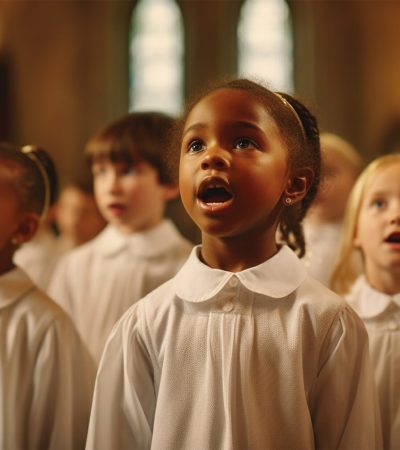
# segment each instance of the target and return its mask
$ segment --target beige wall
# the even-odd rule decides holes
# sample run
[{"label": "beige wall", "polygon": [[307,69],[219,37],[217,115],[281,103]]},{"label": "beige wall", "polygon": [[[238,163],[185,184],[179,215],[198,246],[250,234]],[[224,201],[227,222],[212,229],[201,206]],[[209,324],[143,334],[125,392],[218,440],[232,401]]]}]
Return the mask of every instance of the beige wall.
[{"label": "beige wall", "polygon": [[[87,1],[0,0],[0,58],[6,59],[11,76],[9,90],[11,104],[7,106],[3,97],[0,108],[9,110],[9,136],[19,143],[35,142],[44,146],[54,155],[62,178],[77,177],[82,171],[82,149],[89,136],[98,128],[113,118],[126,112],[128,107],[128,40],[130,16],[134,1],[113,0]],[[400,1],[366,1],[288,0],[292,9],[295,41],[295,76],[298,94],[316,111],[322,129],[339,133],[356,145],[368,158],[378,150],[388,122],[400,115],[400,41],[398,37],[400,18]],[[196,0],[179,0],[186,25],[186,93],[191,94],[200,85],[209,79],[234,74],[236,65],[236,23],[242,1]]]}]

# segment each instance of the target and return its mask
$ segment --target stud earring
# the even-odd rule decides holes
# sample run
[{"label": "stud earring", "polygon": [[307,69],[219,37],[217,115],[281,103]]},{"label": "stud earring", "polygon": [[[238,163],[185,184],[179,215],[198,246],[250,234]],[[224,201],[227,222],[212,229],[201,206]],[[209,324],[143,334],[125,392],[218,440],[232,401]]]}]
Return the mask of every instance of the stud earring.
[{"label": "stud earring", "polygon": [[287,206],[290,206],[292,203],[292,199],[288,197],[286,197],[284,201]]}]

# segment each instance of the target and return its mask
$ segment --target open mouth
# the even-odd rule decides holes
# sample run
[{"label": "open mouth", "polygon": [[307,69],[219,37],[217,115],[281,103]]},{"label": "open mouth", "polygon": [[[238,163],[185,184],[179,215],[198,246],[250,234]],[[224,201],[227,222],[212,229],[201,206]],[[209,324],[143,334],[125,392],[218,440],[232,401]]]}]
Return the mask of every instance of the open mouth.
[{"label": "open mouth", "polygon": [[209,204],[215,204],[224,203],[233,198],[232,193],[228,191],[225,187],[217,185],[213,185],[215,186],[210,186],[206,188],[201,192],[199,194],[198,198],[203,202]]},{"label": "open mouth", "polygon": [[391,234],[385,239],[386,244],[387,243],[398,244],[400,244],[400,232],[395,232]]},{"label": "open mouth", "polygon": [[208,204],[222,204],[230,201],[234,197],[228,185],[225,181],[221,180],[217,180],[210,178],[206,178],[200,185],[197,195],[198,199],[203,203]]}]

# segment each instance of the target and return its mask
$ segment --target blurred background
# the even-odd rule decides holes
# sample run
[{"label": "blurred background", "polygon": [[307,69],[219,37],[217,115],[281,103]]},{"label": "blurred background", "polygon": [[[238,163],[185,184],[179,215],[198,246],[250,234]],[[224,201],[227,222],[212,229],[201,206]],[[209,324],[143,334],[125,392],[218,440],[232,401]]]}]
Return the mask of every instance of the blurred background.
[{"label": "blurred background", "polygon": [[0,138],[21,144],[34,143],[45,147],[55,159],[62,183],[85,176],[86,170],[82,155],[83,147],[90,136],[109,121],[132,110],[161,109],[178,116],[186,99],[208,81],[227,76],[244,75],[263,79],[275,89],[294,93],[312,109],[319,119],[321,130],[334,132],[347,139],[367,158],[400,148],[400,1],[370,0],[313,0],[97,0],[0,0]]}]

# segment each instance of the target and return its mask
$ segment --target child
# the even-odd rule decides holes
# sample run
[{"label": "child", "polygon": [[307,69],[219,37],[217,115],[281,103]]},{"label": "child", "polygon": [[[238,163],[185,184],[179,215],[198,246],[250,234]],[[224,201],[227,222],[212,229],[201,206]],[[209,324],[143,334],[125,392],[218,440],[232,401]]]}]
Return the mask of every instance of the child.
[{"label": "child", "polygon": [[98,208],[92,190],[83,183],[69,183],[61,191],[55,209],[55,223],[59,234],[58,239],[58,245],[63,252],[78,246],[94,238],[105,226],[105,221]]},{"label": "child", "polygon": [[288,95],[274,93],[249,80],[234,80],[205,93],[187,109],[179,136],[180,155],[180,187],[183,204],[202,232],[202,245],[194,248],[188,260],[175,277],[131,307],[114,328],[106,346],[98,372],[88,434],[87,449],[133,448],[172,449],[288,449],[335,448],[380,449],[380,439],[366,333],[361,321],[345,302],[319,283],[310,278],[295,253],[286,246],[279,247],[275,240],[276,228],[280,222],[283,238],[302,253],[304,249],[300,223],[316,191],[319,177],[319,142],[316,122],[305,107]]},{"label": "child", "polygon": [[332,133],[322,133],[320,139],[322,162],[322,171],[323,177],[319,191],[308,213],[304,223],[304,230],[306,245],[306,254],[303,260],[309,273],[324,284],[329,286],[330,278],[337,255],[338,243],[340,239],[343,218],[347,200],[353,185],[363,166],[363,161],[360,155],[347,141]]},{"label": "child", "polygon": [[109,224],[95,239],[72,251],[61,260],[56,269],[49,291],[71,315],[79,331],[96,361],[100,358],[106,340],[114,324],[133,303],[171,277],[178,271],[190,252],[192,245],[180,235],[172,222],[163,218],[166,202],[179,194],[173,171],[173,163],[165,160],[166,139],[174,120],[166,115],[154,112],[129,114],[114,122],[94,136],[87,145],[87,153],[94,178],[94,192],[100,210]]},{"label": "child", "polygon": [[[53,161],[49,159],[47,162],[48,175],[51,181],[52,189],[49,199],[49,203],[48,210],[41,220],[39,229],[31,240],[24,245],[17,249],[14,255],[14,263],[23,269],[40,289],[47,291],[53,270],[61,254],[60,250],[57,244],[57,237],[52,227],[54,212],[54,206],[57,200],[58,186],[58,176]],[[25,151],[33,150],[41,153],[44,149],[35,145],[30,145],[25,147]]]},{"label": "child", "polygon": [[51,161],[45,151],[26,147],[22,151],[10,144],[0,143],[0,334],[0,448],[17,450],[32,449],[82,449],[85,442],[95,373],[93,364],[70,319],[58,306],[36,287],[23,270],[14,266],[13,256],[18,246],[30,240],[39,226],[40,216],[45,214],[49,206],[52,185],[50,176]]},{"label": "child", "polygon": [[[368,330],[372,362],[375,369],[375,377],[379,396],[384,444],[385,449],[400,449],[400,383],[398,371],[400,364],[400,153],[380,157],[369,164],[357,181],[351,194],[345,218],[343,238],[338,263],[333,275],[332,286],[339,292],[346,295],[349,302],[364,321]],[[361,274],[356,270],[359,266],[354,258],[362,254],[363,270]]]}]

